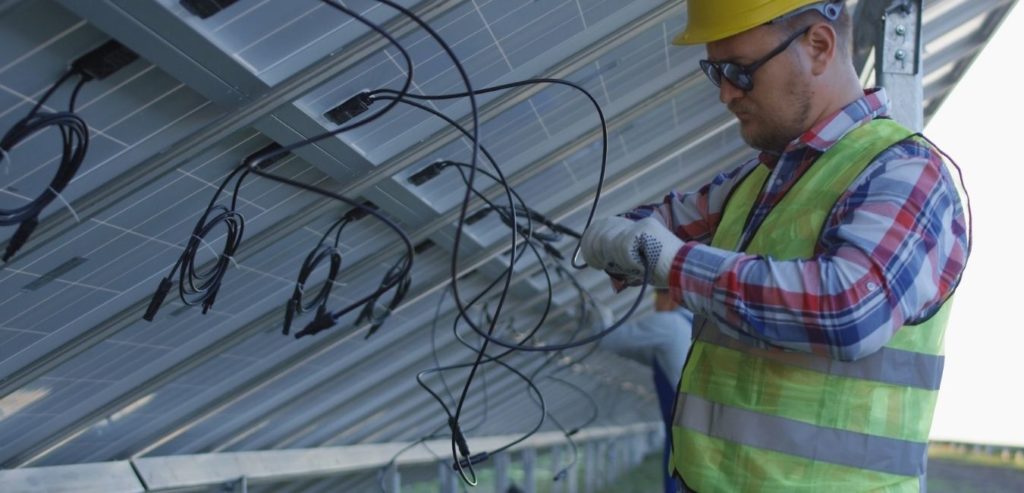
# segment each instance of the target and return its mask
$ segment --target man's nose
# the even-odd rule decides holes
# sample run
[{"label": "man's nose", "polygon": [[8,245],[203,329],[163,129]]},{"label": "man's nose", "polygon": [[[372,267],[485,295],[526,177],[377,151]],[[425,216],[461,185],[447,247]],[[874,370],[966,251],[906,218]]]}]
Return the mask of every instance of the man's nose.
[{"label": "man's nose", "polygon": [[741,90],[735,87],[733,84],[723,77],[719,86],[720,92],[720,101],[727,105],[736,99],[742,97],[745,93]]}]

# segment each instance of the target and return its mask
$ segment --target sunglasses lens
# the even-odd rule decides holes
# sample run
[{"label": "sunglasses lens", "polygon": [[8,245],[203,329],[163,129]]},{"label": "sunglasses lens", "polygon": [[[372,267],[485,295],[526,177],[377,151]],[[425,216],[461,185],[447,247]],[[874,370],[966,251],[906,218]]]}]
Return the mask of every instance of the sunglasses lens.
[{"label": "sunglasses lens", "polygon": [[735,64],[729,63],[722,64],[721,69],[724,77],[735,87],[743,91],[750,91],[752,88],[752,79],[749,73],[741,67]]},{"label": "sunglasses lens", "polygon": [[702,70],[708,78],[716,87],[720,87],[721,81],[721,73],[716,65],[709,61],[705,60],[700,60],[700,66]]}]

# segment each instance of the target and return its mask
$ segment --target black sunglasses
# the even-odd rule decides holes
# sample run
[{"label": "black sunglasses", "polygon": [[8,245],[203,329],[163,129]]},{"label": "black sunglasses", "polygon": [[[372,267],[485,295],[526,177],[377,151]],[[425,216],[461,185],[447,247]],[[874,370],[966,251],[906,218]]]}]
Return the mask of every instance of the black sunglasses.
[{"label": "black sunglasses", "polygon": [[720,87],[723,78],[739,90],[749,93],[753,88],[753,73],[774,57],[786,50],[795,40],[808,32],[812,26],[808,26],[804,29],[793,34],[774,49],[760,59],[748,65],[742,65],[731,62],[716,62],[704,59],[699,62],[701,69],[716,87]]}]

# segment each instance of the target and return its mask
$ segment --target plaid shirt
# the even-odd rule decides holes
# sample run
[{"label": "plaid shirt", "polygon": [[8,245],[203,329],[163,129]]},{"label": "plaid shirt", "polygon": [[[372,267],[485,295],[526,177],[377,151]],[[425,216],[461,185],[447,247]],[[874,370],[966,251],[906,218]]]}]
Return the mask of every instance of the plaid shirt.
[{"label": "plaid shirt", "polygon": [[694,312],[712,319],[727,333],[765,345],[825,355],[842,360],[856,360],[879,350],[901,326],[924,321],[940,307],[958,283],[967,258],[968,235],[957,188],[938,153],[914,141],[902,141],[879,156],[840,198],[827,221],[812,259],[783,261],[710,247],[729,193],[759,162],[772,168],[742,241],[744,245],[774,206],[816,160],[850,130],[887,113],[889,102],[884,90],[876,89],[810,129],[777,156],[766,154],[718,177],[695,193],[670,193],[662,203],[639,207],[625,215],[634,220],[654,215],[686,242],[675,258],[669,280],[673,298]]}]

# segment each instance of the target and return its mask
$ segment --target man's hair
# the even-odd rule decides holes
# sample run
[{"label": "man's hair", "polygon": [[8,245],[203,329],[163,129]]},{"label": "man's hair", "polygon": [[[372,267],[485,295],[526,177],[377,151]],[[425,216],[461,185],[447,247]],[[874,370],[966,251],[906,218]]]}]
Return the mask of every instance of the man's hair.
[{"label": "man's hair", "polygon": [[[837,48],[839,53],[852,59],[853,45],[852,35],[853,31],[852,18],[849,12],[849,7],[844,5],[839,16],[834,22],[830,22],[837,34]],[[809,11],[783,19],[773,24],[785,35],[806,27],[814,23],[823,21],[828,22],[827,18],[817,11]]]}]

